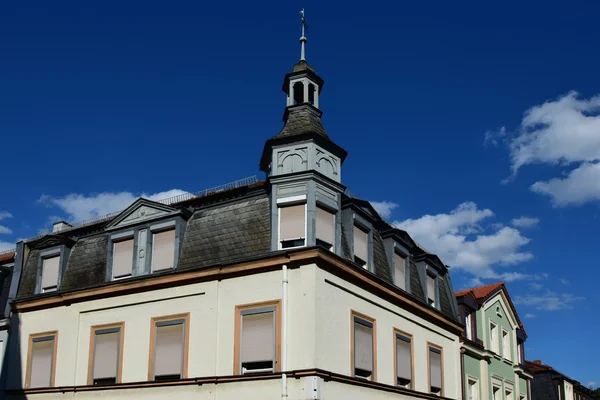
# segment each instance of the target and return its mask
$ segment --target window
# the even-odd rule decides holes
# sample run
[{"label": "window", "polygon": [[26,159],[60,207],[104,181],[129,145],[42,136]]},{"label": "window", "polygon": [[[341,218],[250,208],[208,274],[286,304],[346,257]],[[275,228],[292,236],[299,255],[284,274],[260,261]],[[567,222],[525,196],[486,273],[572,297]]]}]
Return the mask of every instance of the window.
[{"label": "window", "polygon": [[88,370],[88,384],[93,385],[108,385],[120,383],[121,379],[124,323],[96,326],[91,327],[90,356]]},{"label": "window", "polygon": [[189,313],[177,315],[156,318],[152,318],[151,328],[150,349],[150,359],[151,361],[148,380],[171,380],[187,378],[187,366],[189,335]]},{"label": "window", "polygon": [[472,340],[472,313],[467,313],[465,319],[465,326],[466,338],[470,340]]},{"label": "window", "polygon": [[509,360],[511,359],[510,352],[511,352],[510,345],[510,337],[507,331],[503,330],[502,331],[502,353],[504,358]]},{"label": "window", "polygon": [[497,326],[494,322],[490,322],[490,346],[491,350],[497,353],[499,353],[499,348],[498,350],[499,345],[497,335]]},{"label": "window", "polygon": [[361,228],[355,225],[354,228],[354,261],[362,267],[368,270],[368,233]]},{"label": "window", "polygon": [[512,397],[513,397],[512,395],[512,391],[510,390],[505,390],[505,400],[513,400]]},{"label": "window", "polygon": [[519,343],[517,346],[517,353],[518,363],[522,364],[523,362],[523,353],[522,351],[523,343]]},{"label": "window", "polygon": [[493,386],[492,399],[493,400],[502,400],[499,398],[500,394],[500,388],[495,386]]},{"label": "window", "polygon": [[317,205],[316,216],[316,245],[326,248],[325,249],[333,251],[335,240],[335,214],[332,213],[318,206]]},{"label": "window", "polygon": [[559,385],[557,386],[558,394],[558,400],[561,400],[561,386]]},{"label": "window", "polygon": [[468,381],[468,388],[467,386],[468,394],[468,400],[478,400],[478,390],[477,381],[469,378]]},{"label": "window", "polygon": [[352,368],[353,376],[364,379],[371,380],[375,380],[375,348],[374,335],[375,321],[365,316],[353,313],[352,320],[351,338],[353,359],[352,360]]},{"label": "window", "polygon": [[280,348],[280,312],[279,301],[255,304],[236,307],[236,314],[234,368],[235,374],[267,373],[277,372],[279,368]]},{"label": "window", "polygon": [[413,369],[412,360],[412,336],[399,331],[394,331],[395,339],[396,379],[397,386],[404,387],[408,389],[412,389],[413,374],[412,376]]},{"label": "window", "polygon": [[113,252],[112,275],[113,280],[128,277],[132,275],[133,259],[133,252],[134,242],[132,238],[128,240],[119,241],[113,243]]},{"label": "window", "polygon": [[429,381],[430,393],[439,396],[443,396],[443,378],[442,355],[442,349],[439,347],[430,344],[428,345],[429,349]]},{"label": "window", "polygon": [[28,360],[26,374],[26,388],[39,388],[54,387],[57,340],[58,332],[54,331],[40,334],[30,335],[29,341]]},{"label": "window", "polygon": [[433,307],[436,307],[436,301],[435,280],[436,278],[428,274],[427,275],[427,292],[428,304]]},{"label": "window", "polygon": [[526,395],[522,394],[519,395],[519,400],[526,400]]},{"label": "window", "polygon": [[404,290],[406,285],[405,266],[405,257],[397,253],[394,253],[394,281],[395,285]]},{"label": "window", "polygon": [[57,290],[59,274],[60,258],[59,254],[56,256],[49,257],[47,258],[43,258],[42,263],[41,293],[49,292]]},{"label": "window", "polygon": [[306,232],[306,204],[282,206],[279,209],[279,231],[280,249],[292,248],[305,246]]},{"label": "window", "polygon": [[160,232],[154,232],[152,235],[152,270],[157,271],[166,269],[170,269],[174,267],[175,245],[175,228]]},{"label": "window", "polygon": [[0,371],[2,371],[3,358],[4,354],[4,343],[1,339],[0,342]]}]

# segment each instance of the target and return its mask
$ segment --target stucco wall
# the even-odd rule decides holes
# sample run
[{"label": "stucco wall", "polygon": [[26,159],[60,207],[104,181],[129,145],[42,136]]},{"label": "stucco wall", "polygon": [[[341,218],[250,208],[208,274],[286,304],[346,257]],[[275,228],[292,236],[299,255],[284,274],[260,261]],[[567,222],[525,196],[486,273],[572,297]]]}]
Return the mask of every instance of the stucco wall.
[{"label": "stucco wall", "polygon": [[469,355],[465,354],[464,357],[464,370],[465,378],[464,382],[465,386],[465,396],[468,396],[468,378],[475,378],[478,383],[477,387],[478,387],[477,399],[487,399],[483,395],[482,381],[481,376],[481,363],[486,361],[481,361]]}]

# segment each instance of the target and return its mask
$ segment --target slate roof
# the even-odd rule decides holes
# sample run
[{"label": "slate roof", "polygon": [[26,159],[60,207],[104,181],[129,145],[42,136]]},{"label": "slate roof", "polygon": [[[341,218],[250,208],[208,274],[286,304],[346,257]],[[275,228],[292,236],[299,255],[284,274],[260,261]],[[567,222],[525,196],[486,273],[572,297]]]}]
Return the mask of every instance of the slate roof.
[{"label": "slate roof", "polygon": [[279,139],[296,136],[312,134],[318,135],[325,139],[331,141],[321,122],[322,111],[306,103],[288,107],[284,116],[284,125],[282,129],[273,139]]},{"label": "slate roof", "polygon": [[299,72],[308,71],[315,72],[314,68],[304,60],[300,60],[297,64],[294,65],[293,70],[294,73]]}]

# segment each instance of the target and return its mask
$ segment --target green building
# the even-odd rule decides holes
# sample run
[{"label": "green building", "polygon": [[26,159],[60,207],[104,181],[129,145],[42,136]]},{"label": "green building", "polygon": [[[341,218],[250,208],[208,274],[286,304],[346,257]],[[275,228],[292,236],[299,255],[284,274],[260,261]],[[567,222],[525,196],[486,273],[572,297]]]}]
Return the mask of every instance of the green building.
[{"label": "green building", "polygon": [[531,400],[530,382],[533,376],[525,367],[524,346],[527,335],[504,283],[493,284],[464,290],[456,293],[460,316],[465,327],[461,342],[461,359],[463,374],[463,399],[468,400]]}]

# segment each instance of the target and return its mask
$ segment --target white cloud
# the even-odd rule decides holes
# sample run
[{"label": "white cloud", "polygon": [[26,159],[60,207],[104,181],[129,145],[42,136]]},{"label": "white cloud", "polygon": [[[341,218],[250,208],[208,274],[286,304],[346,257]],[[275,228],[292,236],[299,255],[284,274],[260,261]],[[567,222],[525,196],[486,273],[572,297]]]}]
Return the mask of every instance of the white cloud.
[{"label": "white cloud", "polygon": [[[557,207],[563,207],[569,205],[579,205],[591,201],[600,200],[600,163],[596,162],[585,162],[578,167],[570,171],[566,177],[562,178],[554,178],[547,181],[539,181],[534,183],[530,189],[536,193],[548,196],[552,199],[553,205]],[[597,135],[600,136],[600,130]]]},{"label": "white cloud", "polygon": [[535,318],[537,316],[534,314],[528,313],[523,316],[527,319]]},{"label": "white cloud", "polygon": [[446,263],[456,268],[471,273],[477,277],[501,279],[508,281],[535,278],[533,276],[515,272],[497,273],[493,267],[517,264],[532,259],[534,255],[520,249],[531,240],[522,235],[517,229],[505,226],[493,231],[482,228],[480,225],[495,214],[489,209],[479,209],[475,203],[466,201],[448,213],[423,216],[419,218],[393,222],[395,226],[406,231],[418,242],[430,251],[436,254]]},{"label": "white cloud", "polygon": [[499,145],[499,142],[504,141],[507,135],[506,129],[505,127],[501,127],[501,128],[495,131],[489,131],[485,132],[484,143],[485,147],[486,146],[492,145],[496,147]]},{"label": "white cloud", "polygon": [[515,300],[515,304],[520,304],[534,307],[539,310],[550,311],[569,309],[573,307],[571,303],[584,300],[585,298],[581,296],[577,296],[567,293],[558,293],[548,290],[544,293],[540,294],[529,294],[526,296],[516,296]]},{"label": "white cloud", "polygon": [[[12,214],[6,211],[0,211],[0,221],[6,219],[11,218],[14,216]],[[12,230],[6,226],[2,225],[0,225],[0,234],[11,234],[12,232]]]},{"label": "white cloud", "polygon": [[393,202],[385,201],[380,202],[376,201],[371,201],[370,203],[375,209],[383,219],[387,219],[391,217],[392,211],[398,207],[398,204]]},{"label": "white cloud", "polygon": [[155,201],[164,199],[186,193],[185,191],[177,189],[172,189],[167,191],[151,194],[144,193],[137,195],[130,192],[106,192],[87,196],[74,193],[58,198],[42,195],[38,201],[51,207],[56,206],[66,213],[68,221],[80,221],[118,211],[123,210],[131,204],[139,197],[143,197]]},{"label": "white cloud", "polygon": [[0,241],[0,252],[13,249],[16,247],[14,243],[2,241]]},{"label": "white cloud", "polygon": [[511,220],[511,225],[518,228],[528,228],[536,226],[540,221],[538,218],[535,218],[522,216],[518,218],[516,218]]},{"label": "white cloud", "polygon": [[561,278],[560,281],[563,285],[570,285],[570,283],[567,279]]},{"label": "white cloud", "polygon": [[541,290],[543,287],[543,285],[538,283],[533,282],[530,284],[530,288],[533,290]]}]

